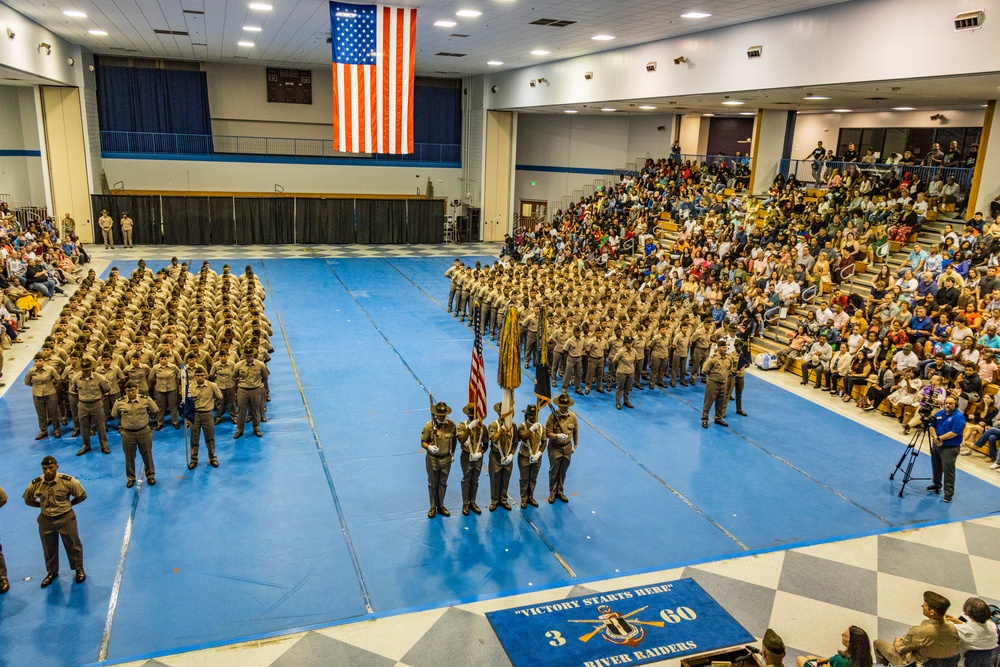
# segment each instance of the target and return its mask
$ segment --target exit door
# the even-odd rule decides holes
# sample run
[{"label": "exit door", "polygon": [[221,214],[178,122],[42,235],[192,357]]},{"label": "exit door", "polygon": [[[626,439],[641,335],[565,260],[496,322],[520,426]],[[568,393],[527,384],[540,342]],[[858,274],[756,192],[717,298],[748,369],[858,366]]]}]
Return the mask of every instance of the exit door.
[{"label": "exit door", "polygon": [[526,200],[520,200],[519,223],[522,227],[534,228],[539,223],[545,221],[548,213],[548,205],[546,201]]}]

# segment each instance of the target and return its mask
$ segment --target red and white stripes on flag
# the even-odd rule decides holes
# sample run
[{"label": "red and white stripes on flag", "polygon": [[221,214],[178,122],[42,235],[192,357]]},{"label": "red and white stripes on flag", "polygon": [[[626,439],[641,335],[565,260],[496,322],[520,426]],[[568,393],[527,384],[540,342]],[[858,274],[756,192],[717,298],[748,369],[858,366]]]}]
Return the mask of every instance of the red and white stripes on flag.
[{"label": "red and white stripes on flag", "polygon": [[468,403],[475,405],[475,418],[481,422],[485,419],[487,407],[485,376],[481,327],[481,306],[475,305],[473,311],[472,325],[474,332],[474,343],[470,373]]},{"label": "red and white stripes on flag", "polygon": [[331,1],[331,39],[333,50],[333,144],[335,150],[344,152],[405,154],[413,152],[414,65],[416,28],[416,9],[375,5],[354,5]]}]

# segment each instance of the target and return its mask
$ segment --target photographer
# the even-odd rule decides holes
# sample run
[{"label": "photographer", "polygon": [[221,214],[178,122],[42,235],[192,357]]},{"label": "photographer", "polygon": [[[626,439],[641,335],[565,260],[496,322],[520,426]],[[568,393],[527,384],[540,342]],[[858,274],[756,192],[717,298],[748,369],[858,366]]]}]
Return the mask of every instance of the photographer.
[{"label": "photographer", "polygon": [[932,469],[932,484],[926,489],[938,494],[941,490],[943,476],[944,502],[952,502],[954,491],[956,459],[959,453],[965,426],[965,417],[957,408],[957,398],[950,396],[945,399],[944,408],[933,415],[930,428]]}]

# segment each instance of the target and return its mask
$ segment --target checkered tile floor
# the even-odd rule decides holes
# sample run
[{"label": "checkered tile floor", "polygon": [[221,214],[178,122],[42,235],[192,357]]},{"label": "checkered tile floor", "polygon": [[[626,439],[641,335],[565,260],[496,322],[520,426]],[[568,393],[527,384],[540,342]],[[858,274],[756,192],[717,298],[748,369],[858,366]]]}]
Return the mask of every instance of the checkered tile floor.
[{"label": "checkered tile floor", "polygon": [[897,637],[921,620],[920,607],[922,591],[931,588],[948,597],[955,608],[975,594],[995,605],[1000,601],[1000,516],[849,540],[602,581],[339,626],[134,663],[143,667],[200,667],[229,665],[245,667],[315,667],[341,664],[356,667],[438,667],[449,665],[505,666],[510,664],[484,614],[488,611],[688,577],[692,577],[758,639],[769,626],[783,637],[789,652],[784,664],[795,664],[795,657],[802,654],[831,655],[839,648],[840,631],[852,624],[863,627],[872,639]]},{"label": "checkered tile floor", "polygon": [[129,266],[140,258],[151,259],[168,259],[175,256],[183,260],[188,257],[202,259],[276,259],[330,257],[335,258],[400,257],[451,257],[469,255],[496,255],[501,251],[502,243],[451,243],[428,245],[290,245],[218,246],[171,246],[159,245],[141,246],[131,249],[105,250],[98,246],[91,246],[87,249],[95,258],[129,262]]}]

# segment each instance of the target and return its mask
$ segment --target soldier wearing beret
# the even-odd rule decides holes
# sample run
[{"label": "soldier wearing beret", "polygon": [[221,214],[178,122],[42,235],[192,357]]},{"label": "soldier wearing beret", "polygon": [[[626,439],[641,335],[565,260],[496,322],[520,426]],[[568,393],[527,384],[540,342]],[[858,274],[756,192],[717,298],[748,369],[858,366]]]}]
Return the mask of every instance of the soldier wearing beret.
[{"label": "soldier wearing beret", "polygon": [[529,505],[537,508],[538,504],[534,497],[534,493],[541,465],[540,460],[547,444],[546,428],[537,421],[537,407],[533,404],[529,404],[524,411],[525,419],[518,429],[518,433],[521,444],[518,453],[519,481],[521,504],[523,510]]},{"label": "soldier wearing beret", "polygon": [[463,501],[462,515],[468,516],[470,511],[480,515],[481,510],[476,503],[476,499],[482,468],[482,459],[488,443],[487,428],[475,418],[475,404],[469,403],[463,409],[463,413],[467,416],[467,420],[457,425],[457,437],[462,449],[460,457],[460,462],[463,473],[461,484]]},{"label": "soldier wearing beret", "polygon": [[110,388],[103,376],[94,373],[94,363],[90,358],[86,358],[81,361],[81,372],[70,379],[70,394],[77,394],[77,407],[76,414],[79,422],[83,440],[83,445],[76,455],[80,456],[91,451],[90,441],[92,430],[96,428],[101,450],[106,454],[110,454],[110,449],[108,445],[104,407],[104,397],[110,393]]},{"label": "soldier wearing beret", "polygon": [[445,402],[438,402],[431,407],[432,419],[425,424],[421,433],[421,447],[426,451],[425,464],[428,480],[428,488],[430,505],[427,516],[432,519],[439,513],[445,517],[450,516],[450,512],[445,506],[444,502],[446,494],[448,477],[453,460],[453,455],[457,445],[457,432],[455,423],[446,416],[451,413],[451,409]]},{"label": "soldier wearing beret", "polygon": [[559,410],[548,416],[545,426],[545,430],[549,443],[548,449],[549,457],[549,493],[548,501],[551,505],[557,498],[568,503],[568,498],[564,492],[565,479],[572,457],[578,446],[578,423],[575,414],[568,410],[575,403],[564,391],[553,401]]},{"label": "soldier wearing beret", "polygon": [[127,489],[135,485],[135,457],[138,449],[143,461],[148,483],[155,486],[155,466],[152,454],[152,433],[150,427],[150,420],[155,418],[158,412],[157,404],[150,397],[138,394],[138,385],[131,381],[126,383],[125,396],[119,399],[112,408],[112,416],[118,421],[126,467]]},{"label": "soldier wearing beret", "polygon": [[934,591],[926,591],[923,596],[922,613],[926,619],[918,625],[911,627],[904,637],[898,637],[891,641],[876,639],[874,643],[876,661],[882,664],[900,667],[914,663],[922,663],[930,659],[950,658],[959,655],[959,636],[955,626],[944,619],[951,601]]},{"label": "soldier wearing beret", "polygon": [[198,462],[200,433],[204,432],[205,443],[208,451],[209,463],[212,467],[218,467],[218,461],[216,457],[215,448],[213,408],[217,401],[221,401],[223,394],[216,384],[207,380],[207,372],[205,368],[199,365],[194,369],[195,381],[189,385],[188,391],[194,402],[194,414],[193,419],[190,423],[190,460],[188,464],[188,469],[194,469]]},{"label": "soldier wearing beret", "polygon": [[82,583],[86,578],[83,562],[83,549],[78,530],[76,515],[72,508],[87,499],[86,491],[75,478],[65,474],[58,474],[58,463],[53,456],[45,456],[41,463],[43,475],[32,480],[22,496],[27,506],[41,509],[38,519],[39,533],[42,544],[47,574],[41,582],[41,588],[48,587],[59,574],[59,555],[58,546],[61,537],[66,552],[70,567],[76,571],[76,583]]}]

